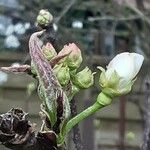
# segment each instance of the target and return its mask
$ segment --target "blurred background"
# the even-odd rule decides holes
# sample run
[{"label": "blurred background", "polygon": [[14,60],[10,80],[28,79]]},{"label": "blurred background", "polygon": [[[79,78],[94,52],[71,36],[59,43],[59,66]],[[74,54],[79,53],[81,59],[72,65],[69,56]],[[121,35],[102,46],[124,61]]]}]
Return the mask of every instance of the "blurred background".
[{"label": "blurred background", "polygon": [[[150,105],[150,79],[149,75],[150,41],[150,0],[29,0],[0,0],[0,66],[6,66],[24,64],[29,64],[30,60],[28,52],[28,41],[31,34],[37,30],[35,25],[36,17],[40,9],[47,9],[54,15],[54,22],[53,26],[55,31],[51,36],[55,42],[58,52],[66,43],[75,42],[82,51],[84,59],[83,66],[86,64],[95,72],[97,65],[106,66],[113,56],[114,56],[118,53],[126,51],[139,53],[145,56],[145,60],[144,67],[143,67],[131,93],[124,97],[118,98],[121,100],[116,100],[112,105],[105,108],[93,116],[88,118],[80,124],[82,139],[83,144],[86,150],[139,150],[146,136],[149,140],[150,120],[149,111]],[[38,113],[40,104],[36,91],[30,96],[27,95],[27,85],[32,82],[37,83],[29,75],[16,75],[0,72],[0,113],[6,112],[13,107],[13,108],[20,107],[29,113],[29,119],[37,124],[37,130],[41,125],[41,121]],[[92,104],[100,90],[97,81],[93,88],[81,92],[75,99],[78,105],[78,110],[79,112]],[[68,139],[69,150],[74,150],[74,145],[71,139],[72,133]],[[0,145],[0,150],[5,150],[7,149]]]}]

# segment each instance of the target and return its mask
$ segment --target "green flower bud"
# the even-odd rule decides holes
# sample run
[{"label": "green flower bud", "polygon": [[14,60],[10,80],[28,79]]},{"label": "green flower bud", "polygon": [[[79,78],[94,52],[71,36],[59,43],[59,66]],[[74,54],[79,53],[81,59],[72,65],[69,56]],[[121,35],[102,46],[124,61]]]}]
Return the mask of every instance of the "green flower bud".
[{"label": "green flower bud", "polygon": [[54,57],[58,54],[57,53],[51,43],[48,42],[47,44],[42,47],[42,51],[47,60],[49,60],[49,61]]},{"label": "green flower bud", "polygon": [[69,69],[68,66],[63,66],[63,64],[58,64],[60,65],[56,65],[53,70],[60,84],[63,86],[67,85],[69,83],[70,79]]},{"label": "green flower bud", "polygon": [[47,10],[42,9],[41,11],[40,9],[39,15],[37,17],[37,21],[38,25],[42,25],[46,26],[50,23],[52,22],[53,18],[53,17],[49,11]]},{"label": "green flower bud", "polygon": [[29,97],[33,92],[34,90],[35,92],[36,86],[34,82],[32,82],[28,84],[27,87],[27,93]]},{"label": "green flower bud", "polygon": [[92,73],[92,72],[87,66],[85,69],[76,74],[73,78],[72,82],[77,86],[82,89],[84,89],[88,88],[93,85],[94,81],[93,77],[94,73]]},{"label": "green flower bud", "polygon": [[65,45],[64,47],[58,54],[58,55],[67,54],[69,52],[71,53],[67,56],[69,57],[64,58],[63,61],[64,62],[66,62],[69,68],[72,70],[79,68],[82,62],[82,57],[81,50],[75,45],[77,44],[71,43],[73,44]]}]

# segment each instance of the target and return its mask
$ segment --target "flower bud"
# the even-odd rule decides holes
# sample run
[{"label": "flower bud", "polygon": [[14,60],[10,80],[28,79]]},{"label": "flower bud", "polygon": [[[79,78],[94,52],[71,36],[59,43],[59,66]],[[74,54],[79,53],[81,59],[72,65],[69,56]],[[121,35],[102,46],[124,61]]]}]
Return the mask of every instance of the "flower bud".
[{"label": "flower bud", "polygon": [[143,56],[135,53],[129,53],[125,52],[125,53],[118,54],[108,65],[106,70],[101,67],[98,68],[102,71],[102,72],[100,76],[99,82],[102,89],[102,92],[112,97],[118,96],[126,94],[130,92],[132,88],[132,86],[135,80],[135,78],[138,73],[139,72],[143,62],[144,58]]},{"label": "flower bud", "polygon": [[82,63],[82,57],[81,50],[75,45],[77,44],[72,43],[68,45],[63,46],[65,47],[60,51],[58,55],[67,54],[69,52],[71,53],[67,56],[69,57],[64,58],[63,61],[66,61],[67,64],[70,69],[73,70],[79,68],[81,63]]},{"label": "flower bud", "polygon": [[84,89],[88,88],[93,85],[94,81],[93,77],[94,73],[92,73],[92,71],[87,67],[75,75],[72,81],[75,85],[82,89]]},{"label": "flower bud", "polygon": [[34,82],[32,82],[28,84],[27,87],[27,92],[28,96],[32,96],[31,95],[33,92],[34,90],[35,92],[36,86]]},{"label": "flower bud", "polygon": [[68,66],[63,66],[63,64],[58,64],[60,65],[56,65],[53,70],[60,84],[63,86],[67,85],[69,83],[70,77],[69,70]]},{"label": "flower bud", "polygon": [[49,61],[54,57],[58,54],[57,53],[51,43],[48,42],[47,44],[42,47],[42,51],[47,60],[49,60]]},{"label": "flower bud", "polygon": [[52,22],[53,18],[53,17],[49,11],[47,10],[42,9],[41,11],[40,9],[39,15],[37,17],[37,21],[38,25],[42,25],[46,26],[50,23]]}]

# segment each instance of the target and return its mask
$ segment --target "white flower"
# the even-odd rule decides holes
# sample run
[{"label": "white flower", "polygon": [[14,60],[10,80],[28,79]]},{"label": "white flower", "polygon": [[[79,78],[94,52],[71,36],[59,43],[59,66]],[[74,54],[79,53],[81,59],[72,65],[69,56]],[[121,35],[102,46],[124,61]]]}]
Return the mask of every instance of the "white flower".
[{"label": "white flower", "polygon": [[107,67],[106,75],[111,76],[111,73],[115,70],[119,76],[127,82],[130,81],[135,78],[139,71],[143,63],[144,57],[142,55],[135,53],[130,53],[126,52],[119,54],[111,60]]},{"label": "white flower", "polygon": [[[135,53],[124,52],[124,53],[119,54],[111,60],[107,67],[107,68],[106,72],[103,68],[100,68],[102,72],[100,76],[100,84],[102,88],[106,90],[106,88],[108,93],[111,88],[111,92],[116,94],[117,95],[124,94],[128,93],[131,89],[135,78],[138,73],[139,72],[144,60],[144,58],[142,55]],[[109,87],[109,91],[108,89]]]}]

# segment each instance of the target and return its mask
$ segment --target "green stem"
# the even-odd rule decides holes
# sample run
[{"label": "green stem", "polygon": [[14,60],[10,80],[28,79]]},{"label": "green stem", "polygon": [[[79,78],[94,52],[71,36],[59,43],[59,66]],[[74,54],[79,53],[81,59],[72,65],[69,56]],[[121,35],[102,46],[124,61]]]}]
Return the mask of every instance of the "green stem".
[{"label": "green stem", "polygon": [[69,121],[66,126],[66,135],[73,127],[84,119],[93,114],[101,108],[105,106],[101,105],[97,102],[95,103],[91,106],[76,116]]},{"label": "green stem", "polygon": [[104,94],[104,93],[101,92],[98,96],[97,101],[91,106],[76,116],[69,121],[66,126],[64,130],[63,131],[62,135],[63,139],[59,139],[59,142],[57,143],[63,143],[64,139],[66,134],[68,134],[72,128],[84,119],[98,111],[100,109],[110,104],[112,100],[109,96]]}]

